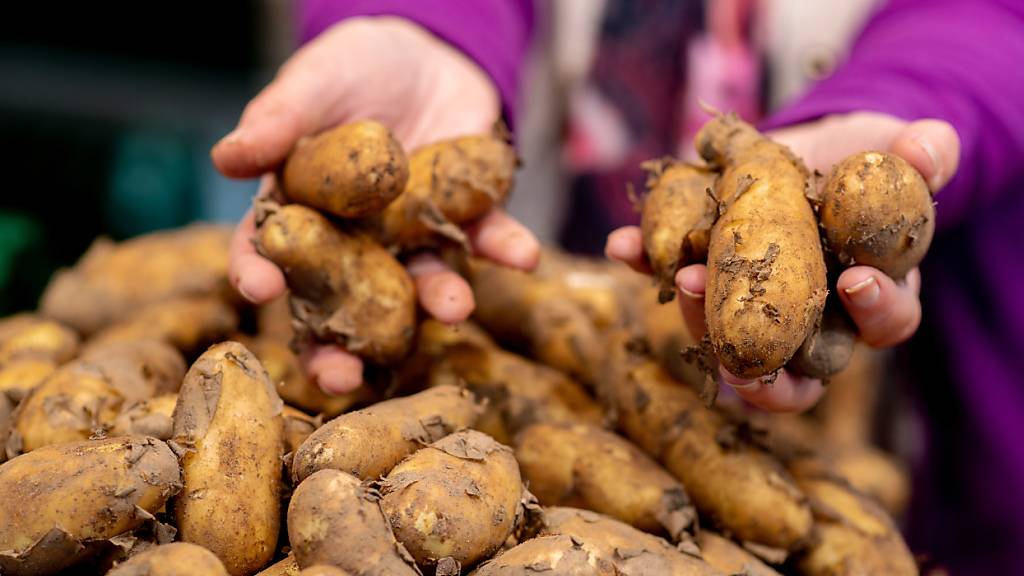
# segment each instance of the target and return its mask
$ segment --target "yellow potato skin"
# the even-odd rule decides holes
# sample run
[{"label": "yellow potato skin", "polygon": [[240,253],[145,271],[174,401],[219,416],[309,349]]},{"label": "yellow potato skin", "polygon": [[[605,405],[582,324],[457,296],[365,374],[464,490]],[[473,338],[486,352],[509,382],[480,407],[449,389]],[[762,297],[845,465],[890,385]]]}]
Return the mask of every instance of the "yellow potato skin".
[{"label": "yellow potato skin", "polygon": [[161,395],[175,393],[179,389],[186,370],[186,364],[181,354],[171,345],[157,340],[144,339],[136,341],[114,342],[89,347],[75,363],[83,364],[94,367],[110,380],[112,385],[129,401],[139,401]]},{"label": "yellow potato skin", "polygon": [[5,394],[18,403],[57,370],[58,366],[49,360],[25,359],[20,359],[0,367],[0,392]]},{"label": "yellow potato skin", "polygon": [[315,565],[302,570],[299,574],[299,576],[350,576],[351,573],[336,567],[328,565]]},{"label": "yellow potato skin", "polygon": [[411,566],[411,559],[406,560],[377,502],[378,494],[356,477],[338,470],[325,469],[311,475],[298,485],[289,504],[287,521],[289,541],[298,566],[307,567],[323,564],[339,567],[357,576],[413,576],[420,573]]},{"label": "yellow potato skin", "polygon": [[320,424],[319,418],[310,416],[299,410],[285,404],[282,411],[284,432],[284,450],[285,454],[293,454],[306,438],[316,430]]},{"label": "yellow potato skin", "polygon": [[394,534],[420,565],[433,566],[443,558],[449,557],[465,567],[489,556],[505,542],[515,526],[523,490],[519,469],[511,450],[479,431],[465,430],[448,436],[412,454],[392,469],[382,484],[381,509],[390,522]]},{"label": "yellow potato skin", "polygon": [[8,459],[8,455],[7,446],[13,424],[13,415],[14,408],[13,403],[8,396],[0,392],[0,465]]},{"label": "yellow potato skin", "polygon": [[88,551],[76,547],[78,542],[107,539],[138,527],[143,523],[145,516],[136,512],[139,508],[151,514],[160,510],[168,498],[180,489],[181,477],[176,456],[165,443],[135,435],[130,437],[68,443],[45,447],[13,459],[0,466],[0,497],[4,502],[17,504],[0,507],[0,571],[4,574],[52,574],[73,563]]},{"label": "yellow potato skin", "polygon": [[695,541],[699,548],[704,561],[726,574],[743,574],[747,576],[780,576],[779,572],[770,567],[755,556],[732,541],[708,530],[700,530],[695,537]]},{"label": "yellow potato skin", "polygon": [[290,553],[288,556],[259,572],[255,576],[298,576],[300,570],[293,554]]},{"label": "yellow potato skin", "polygon": [[547,535],[530,539],[502,552],[473,571],[471,576],[530,576],[540,573],[557,574],[561,576],[617,576],[621,574],[612,563],[586,543],[579,543],[572,537],[564,535]]},{"label": "yellow potato skin", "polygon": [[0,366],[5,366],[22,359],[31,359],[59,364],[70,360],[77,352],[79,344],[79,336],[71,329],[57,322],[25,314],[13,319],[0,328]]},{"label": "yellow potato skin", "polygon": [[403,192],[409,177],[408,161],[401,146],[385,126],[373,120],[363,120],[345,124],[299,141],[286,159],[281,171],[281,185],[283,193],[293,201],[344,218],[362,218],[378,213]]},{"label": "yellow potato skin", "polygon": [[184,488],[175,500],[174,509],[179,540],[199,544],[215,553],[231,575],[252,574],[271,561],[276,549],[280,520],[281,459],[283,446],[282,404],[266,372],[252,353],[236,342],[225,342],[209,348],[191,367],[182,385],[174,413],[174,441],[189,450],[182,457]]},{"label": "yellow potato skin", "polygon": [[807,169],[788,149],[765,138],[752,127],[732,115],[720,115],[707,122],[695,138],[697,150],[709,164],[722,170],[716,191],[724,209],[712,229],[708,252],[707,290],[705,304],[708,333],[721,364],[736,376],[754,378],[772,373],[785,365],[804,341],[822,312],[827,292],[825,264],[814,213],[807,197],[809,183]]},{"label": "yellow potato skin", "polygon": [[143,435],[156,438],[160,440],[169,440],[173,433],[173,414],[177,401],[177,393],[158,396],[139,402],[121,412],[114,422],[113,428],[110,432],[111,436]]},{"label": "yellow potato skin", "polygon": [[115,342],[133,342],[145,339],[159,340],[173,346],[190,357],[201,352],[207,346],[222,340],[236,328],[238,323],[238,314],[231,306],[218,296],[201,295],[174,298],[148,305],[132,311],[121,321],[107,327],[87,342],[86,351]]},{"label": "yellow potato skin", "polygon": [[479,408],[472,394],[451,385],[427,390],[414,395],[385,401],[360,410],[344,414],[323,425],[308,437],[294,454],[293,474],[296,484],[317,471],[328,468],[345,471],[361,479],[376,479],[388,473],[398,462],[414,451],[451,433],[474,424],[479,414]]},{"label": "yellow potato skin", "polygon": [[355,354],[380,364],[394,363],[405,357],[410,350],[415,330],[416,299],[412,280],[402,265],[382,246],[365,234],[344,232],[314,210],[293,204],[278,208],[260,223],[257,233],[258,251],[283,269],[291,292],[292,312],[303,328],[322,341],[336,342]]},{"label": "yellow potato skin", "polygon": [[227,572],[218,558],[211,552],[200,546],[184,542],[174,542],[169,544],[156,546],[118,565],[108,572],[106,576],[227,576]]}]

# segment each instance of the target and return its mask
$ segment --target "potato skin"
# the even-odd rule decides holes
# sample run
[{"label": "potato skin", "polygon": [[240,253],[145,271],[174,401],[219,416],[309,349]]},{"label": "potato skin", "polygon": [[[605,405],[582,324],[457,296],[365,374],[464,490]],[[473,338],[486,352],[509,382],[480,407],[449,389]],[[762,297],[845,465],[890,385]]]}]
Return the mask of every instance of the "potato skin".
[{"label": "potato skin", "polygon": [[695,537],[695,541],[699,548],[704,561],[726,574],[743,574],[747,576],[780,576],[778,572],[744,549],[737,544],[716,533],[706,530],[700,530]]},{"label": "potato skin", "polygon": [[8,396],[0,392],[0,465],[8,459],[7,445],[9,440],[13,425],[13,403]]},{"label": "potato skin", "polygon": [[852,356],[857,337],[857,328],[837,297],[833,296],[828,298],[821,319],[786,366],[810,378],[829,379],[846,368]]},{"label": "potato skin", "polygon": [[223,339],[237,327],[239,319],[236,311],[219,296],[201,295],[168,299],[132,311],[121,321],[109,326],[95,335],[87,344],[86,351],[115,342],[133,342],[144,339],[156,339],[171,345],[190,357],[202,352],[208,346]]},{"label": "potato skin", "polygon": [[291,292],[292,315],[300,321],[298,325],[320,340],[341,344],[352,353],[380,364],[393,363],[405,357],[411,346],[415,330],[416,303],[413,282],[403,266],[385,249],[365,234],[343,232],[314,210],[294,204],[278,208],[259,224],[257,245],[258,251],[283,269]]},{"label": "potato skin", "polygon": [[294,554],[290,553],[285,558],[279,561],[259,572],[255,576],[298,576],[300,570],[295,559]]},{"label": "potato skin", "polygon": [[934,233],[935,211],[929,188],[920,174],[904,160],[896,155],[875,151],[866,151],[848,157],[835,166],[824,187],[820,201],[819,216],[826,245],[842,264],[872,266],[899,280],[923,259]]},{"label": "potato skin", "polygon": [[284,451],[286,455],[293,454],[306,438],[316,430],[321,424],[320,418],[310,416],[299,410],[290,406],[286,405],[283,408]]},{"label": "potato skin", "polygon": [[617,571],[613,563],[604,558],[601,554],[585,543],[577,542],[573,537],[564,535],[547,535],[530,539],[503,552],[483,564],[472,573],[473,576],[531,576],[538,573],[549,573],[564,576],[618,576],[622,573]]},{"label": "potato skin", "polygon": [[641,214],[641,229],[644,249],[659,284],[659,303],[670,302],[675,296],[675,274],[680,267],[706,261],[711,228],[717,216],[718,207],[712,192],[718,174],[706,168],[666,158],[644,162],[641,166],[648,174],[646,185],[647,193],[643,199]]},{"label": "potato skin", "polygon": [[788,149],[765,138],[752,127],[731,114],[712,118],[695,137],[697,150],[709,164],[723,170],[716,189],[724,209],[712,229],[708,252],[707,292],[705,304],[708,334],[721,364],[733,374],[747,378],[760,377],[776,371],[788,362],[806,338],[821,314],[827,293],[825,265],[815,215],[805,195],[809,186],[807,169]]},{"label": "potato skin", "polygon": [[696,520],[696,514],[682,485],[638,448],[618,435],[594,426],[557,424],[534,424],[521,432],[516,439],[515,453],[521,472],[531,491],[542,505],[578,507],[605,514],[646,532],[667,533],[675,540]]},{"label": "potato skin", "polygon": [[25,359],[20,359],[0,367],[0,393],[5,394],[15,402],[21,402],[30,392],[36,388],[52,374],[57,370],[58,366],[49,360]]},{"label": "potato skin", "polygon": [[110,432],[111,436],[143,435],[166,441],[173,436],[173,413],[177,400],[177,393],[163,395],[139,402],[124,410],[118,415]]},{"label": "potato skin", "polygon": [[185,362],[181,354],[169,344],[155,340],[140,340],[129,342],[119,342],[93,346],[86,350],[77,362],[95,367],[108,378],[112,385],[129,401],[143,400],[166,394],[176,393],[180,387],[186,370]]},{"label": "potato skin", "polygon": [[293,201],[344,218],[362,218],[378,213],[402,193],[409,178],[408,161],[401,146],[385,126],[373,120],[363,120],[345,124],[299,141],[286,159],[281,172],[281,185],[283,193]]},{"label": "potato skin", "polygon": [[303,569],[299,574],[299,576],[350,576],[350,572],[341,569],[333,566],[320,564]]},{"label": "potato skin", "polygon": [[227,572],[218,558],[211,552],[200,546],[184,542],[175,542],[169,544],[156,546],[118,565],[108,572],[106,576],[227,576]]},{"label": "potato skin", "polygon": [[378,493],[355,477],[339,470],[324,469],[312,474],[296,487],[289,505],[287,522],[289,541],[298,566],[303,567],[325,564],[341,568],[357,576],[413,576],[418,574],[404,550],[397,542],[378,504]]},{"label": "potato skin", "polygon": [[189,450],[182,457],[184,489],[175,499],[174,510],[179,539],[204,546],[218,556],[231,575],[252,574],[271,561],[276,548],[280,519],[281,460],[283,441],[282,404],[266,372],[252,353],[236,342],[225,342],[212,347],[193,364],[183,382],[174,413],[174,441]]},{"label": "potato skin", "polygon": [[483,433],[473,430],[464,430],[450,435],[412,454],[392,469],[382,484],[380,507],[390,523],[397,539],[403,544],[419,565],[434,566],[443,558],[450,557],[463,566],[469,566],[494,553],[508,538],[517,523],[523,490],[519,469],[511,450]]},{"label": "potato skin", "polygon": [[168,498],[181,488],[181,478],[177,458],[167,445],[154,439],[137,436],[68,443],[47,447],[18,457],[0,466],[0,500],[19,504],[0,507],[0,571],[4,574],[52,574],[73,563],[89,552],[78,545],[111,538],[140,526],[146,517],[137,508],[151,514],[160,510]]},{"label": "potato skin", "polygon": [[388,473],[399,461],[422,446],[438,440],[451,433],[474,424],[479,414],[479,407],[471,394],[454,386],[445,386],[427,390],[414,395],[385,401],[360,410],[344,414],[320,427],[304,441],[295,454],[293,466],[294,479],[297,483],[319,470],[327,468],[342,470],[361,479],[376,479]]},{"label": "potato skin", "polygon": [[44,319],[35,315],[23,314],[5,320],[0,330],[0,366],[6,366],[19,360],[31,359],[59,364],[70,360],[77,352],[79,344],[79,336],[73,330],[54,321]]}]

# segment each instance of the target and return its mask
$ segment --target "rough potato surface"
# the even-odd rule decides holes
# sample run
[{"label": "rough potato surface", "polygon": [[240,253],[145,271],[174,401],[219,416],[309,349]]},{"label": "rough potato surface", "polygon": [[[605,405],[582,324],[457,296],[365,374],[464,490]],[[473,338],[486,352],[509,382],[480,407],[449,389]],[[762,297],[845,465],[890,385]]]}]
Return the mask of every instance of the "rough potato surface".
[{"label": "rough potato surface", "polygon": [[564,535],[548,535],[533,538],[499,554],[472,572],[472,576],[529,576],[548,573],[566,576],[617,576],[621,574],[614,565],[592,546],[573,537]]},{"label": "rough potato surface", "polygon": [[211,552],[200,546],[184,542],[176,542],[154,547],[118,565],[106,574],[109,576],[227,576],[227,572],[218,558]]}]

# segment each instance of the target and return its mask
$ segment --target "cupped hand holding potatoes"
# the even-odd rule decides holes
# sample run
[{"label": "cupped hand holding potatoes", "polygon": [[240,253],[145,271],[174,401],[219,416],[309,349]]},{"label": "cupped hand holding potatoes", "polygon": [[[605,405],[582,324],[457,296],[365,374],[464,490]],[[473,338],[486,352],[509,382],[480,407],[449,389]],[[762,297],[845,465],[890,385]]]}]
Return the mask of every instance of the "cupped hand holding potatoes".
[{"label": "cupped hand holding potatoes", "polygon": [[[398,18],[358,18],[339,23],[299,50],[282,66],[275,79],[246,106],[237,128],[213,147],[212,158],[219,171],[232,178],[263,177],[263,190],[276,186],[273,174],[301,138],[359,119],[370,118],[387,125],[407,152],[440,140],[468,134],[486,134],[500,115],[500,97],[487,75],[462,54],[414,24]],[[434,256],[423,252],[406,262],[421,306],[431,315],[444,322],[457,322],[466,319],[475,307],[469,285]],[[250,302],[261,304],[279,297],[286,290],[284,273],[254,249],[255,222],[251,210],[238,225],[231,250],[230,279],[235,288]],[[523,269],[533,268],[539,257],[539,244],[528,230],[497,208],[464,231],[474,252],[502,264]],[[362,381],[362,361],[337,345],[316,345],[303,354],[307,369],[325,391],[339,393],[355,389]]]},{"label": "cupped hand holding potatoes", "polygon": [[[904,121],[884,114],[860,112],[831,117],[767,134],[771,139],[790,148],[810,170],[828,176],[835,165],[848,156],[867,150],[885,151],[902,158],[921,174],[932,194],[942,188],[956,172],[959,156],[959,137],[948,123],[935,120]],[[920,322],[921,308],[918,296],[921,279],[915,266],[898,282],[879,269],[862,265],[854,265],[842,270],[832,287],[864,342],[875,347],[889,347],[903,342],[915,332]],[[748,402],[770,411],[802,411],[813,405],[823,393],[822,381],[787,370],[758,378],[742,378],[720,368],[721,378]],[[691,264],[680,268],[673,277],[683,316],[691,330],[698,337],[706,332],[706,310],[705,295],[709,269],[703,264]],[[630,226],[618,229],[609,235],[605,253],[641,271],[652,272],[650,259],[644,249],[645,241],[640,227]],[[698,235],[685,237],[684,247],[708,242],[706,237]],[[679,170],[674,177],[697,179],[700,175],[688,175]]]}]

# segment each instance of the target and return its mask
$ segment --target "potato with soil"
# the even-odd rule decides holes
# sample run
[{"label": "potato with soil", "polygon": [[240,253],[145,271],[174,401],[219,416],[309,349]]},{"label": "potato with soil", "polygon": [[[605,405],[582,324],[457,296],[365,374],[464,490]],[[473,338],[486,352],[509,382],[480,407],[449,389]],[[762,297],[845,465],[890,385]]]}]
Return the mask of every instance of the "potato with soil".
[{"label": "potato with soil", "polygon": [[42,315],[59,321],[82,333],[91,334],[110,324],[124,319],[137,308],[175,297],[214,294],[227,290],[228,249],[232,228],[221,226],[198,224],[175,230],[152,233],[116,244],[106,239],[97,240],[72,268],[57,272],[41,298],[40,309]]},{"label": "potato with soil", "polygon": [[259,572],[255,576],[298,576],[300,570],[293,554],[289,553],[285,558],[279,561]]},{"label": "potato with soil", "polygon": [[815,216],[807,197],[809,184],[807,168],[785,147],[769,140],[734,115],[719,115],[707,123],[696,136],[696,149],[711,166],[723,170],[716,189],[722,212],[712,229],[708,252],[707,288],[705,306],[708,334],[721,364],[733,374],[746,378],[765,376],[783,367],[800,347],[820,317],[827,293],[825,264]]},{"label": "potato with soil", "polygon": [[354,354],[376,363],[387,364],[399,361],[409,352],[415,330],[416,301],[413,283],[407,271],[389,252],[366,234],[344,232],[314,210],[294,204],[277,208],[258,225],[257,246],[260,253],[275,263],[284,271],[291,294],[291,309],[303,331],[322,341],[338,343]]},{"label": "potato with soil", "polygon": [[734,542],[708,530],[700,530],[695,537],[695,542],[699,548],[701,556],[705,562],[726,574],[742,574],[746,576],[780,576],[777,571],[767,565],[757,557]]},{"label": "potato with soil", "polygon": [[304,569],[299,574],[299,576],[351,576],[350,572],[341,569],[333,566],[321,564]]},{"label": "potato with soil", "polygon": [[118,565],[107,573],[107,576],[227,576],[227,572],[218,558],[211,552],[200,546],[184,542],[175,542],[169,544],[156,546]]},{"label": "potato with soil", "polygon": [[212,347],[193,364],[183,382],[174,413],[174,441],[187,450],[182,458],[184,487],[173,503],[179,540],[198,544],[214,552],[232,575],[255,573],[271,560],[276,549],[280,518],[281,459],[283,446],[282,404],[266,372],[252,353],[237,342],[225,342]]},{"label": "potato with soil", "polygon": [[379,494],[357,478],[345,472],[327,469],[319,471],[305,479],[294,491],[288,509],[287,522],[289,541],[298,566],[303,567],[325,564],[341,568],[357,576],[413,576],[419,574],[408,555],[397,541],[378,503]]},{"label": "potato with soil", "polygon": [[516,439],[515,452],[523,477],[540,503],[546,506],[568,506],[592,510],[612,517],[647,532],[668,534],[673,540],[678,540],[697,518],[682,484],[631,443],[613,433],[594,426],[557,424],[534,424],[521,432]]},{"label": "potato with soil", "polygon": [[452,385],[427,390],[414,395],[385,401],[360,410],[344,414],[323,425],[307,438],[295,453],[293,465],[294,480],[298,483],[318,470],[327,469],[343,470],[361,479],[376,479],[386,474],[405,457],[422,446],[436,441],[456,431],[473,425],[481,411],[472,394]]},{"label": "potato with soil", "polygon": [[222,340],[235,330],[239,321],[238,315],[234,308],[218,296],[188,296],[159,302],[132,311],[121,321],[109,326],[95,335],[87,344],[86,350],[116,342],[132,342],[144,339],[158,340],[171,345],[190,357],[202,352],[206,347]]},{"label": "potato with soil", "polygon": [[6,367],[13,363],[24,360],[48,361],[58,365],[74,357],[78,350],[79,338],[75,332],[57,322],[28,314],[21,314],[4,320],[0,330],[0,366]]},{"label": "potato with soil", "polygon": [[157,440],[138,436],[69,443],[47,447],[13,459],[0,466],[0,500],[8,504],[0,507],[0,573],[13,575],[30,574],[53,574],[90,555],[100,543],[139,527],[154,513],[162,509],[168,498],[181,488],[181,477],[177,458],[167,445]]},{"label": "potato with soil", "polygon": [[180,387],[186,370],[186,364],[181,354],[169,344],[154,340],[139,340],[130,342],[119,342],[93,346],[86,350],[76,362],[93,366],[99,369],[128,401],[139,401],[162,395],[176,393]]},{"label": "potato with soil", "polygon": [[298,448],[322,423],[321,417],[310,416],[299,410],[290,406],[286,405],[283,408],[284,451],[286,456],[295,452]]},{"label": "potato with soil", "polygon": [[681,267],[706,261],[711,228],[717,216],[718,207],[713,190],[718,174],[708,169],[668,158],[644,162],[641,167],[647,171],[646,192],[642,202],[641,227],[644,249],[659,285],[659,302],[664,303],[675,298],[675,274]]},{"label": "potato with soil", "polygon": [[141,435],[153,437],[162,440],[169,440],[173,433],[173,413],[177,400],[177,394],[166,394],[146,400],[141,401],[129,407],[120,413],[114,422],[110,435],[115,436]]},{"label": "potato with soil", "polygon": [[58,369],[57,365],[48,360],[26,359],[20,359],[0,368],[0,393],[5,394],[17,403],[22,401],[33,390],[37,387]]},{"label": "potato with soil", "polygon": [[[14,409],[13,402],[4,394],[0,392],[0,464],[8,459],[7,445],[13,428],[13,413]],[[18,452],[12,449],[11,458]]]},{"label": "potato with soil", "polygon": [[408,161],[401,146],[385,126],[373,120],[362,120],[339,126],[298,142],[285,161],[281,171],[281,188],[285,196],[293,201],[342,218],[361,218],[377,214],[402,193],[409,177]]},{"label": "potato with soil", "polygon": [[473,571],[472,576],[529,576],[539,573],[548,573],[563,576],[620,576],[621,572],[617,571],[615,565],[592,547],[570,536],[562,535],[548,535],[530,539],[502,552]]},{"label": "potato with soil", "polygon": [[406,548],[420,566],[435,566],[443,558],[450,558],[462,566],[469,566],[493,554],[509,537],[521,515],[520,508],[524,489],[517,464],[511,450],[479,431],[467,430],[452,434],[412,454],[392,469],[381,485],[381,509],[389,521],[396,537]]}]

